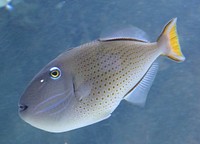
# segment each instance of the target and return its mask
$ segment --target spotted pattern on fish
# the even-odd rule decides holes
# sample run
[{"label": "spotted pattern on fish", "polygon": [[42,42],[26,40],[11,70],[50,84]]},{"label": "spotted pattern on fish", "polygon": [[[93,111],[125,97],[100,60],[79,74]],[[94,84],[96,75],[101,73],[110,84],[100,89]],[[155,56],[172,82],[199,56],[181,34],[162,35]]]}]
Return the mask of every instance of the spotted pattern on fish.
[{"label": "spotted pattern on fish", "polygon": [[19,102],[19,113],[21,118],[28,123],[40,129],[51,132],[64,132],[83,127],[103,120],[109,117],[123,99],[137,105],[144,106],[148,92],[152,84],[159,66],[154,61],[161,55],[166,56],[175,61],[180,62],[186,60],[181,51],[176,30],[176,18],[168,22],[156,42],[151,43],[144,37],[140,35],[143,31],[135,29],[120,30],[112,35],[107,35],[106,37],[102,37],[98,40],[87,43],[62,53],[48,64],[35,76],[26,89]]},{"label": "spotted pattern on fish", "polygon": [[160,53],[155,43],[151,44],[151,46],[147,43],[143,43],[136,41],[123,41],[109,42],[94,41],[94,42],[86,44],[80,47],[73,49],[77,51],[73,57],[75,59],[73,63],[74,70],[78,78],[80,77],[83,78],[83,81],[87,81],[92,84],[92,89],[90,95],[79,102],[78,106],[75,108],[76,112],[80,113],[80,118],[83,118],[87,115],[91,115],[91,112],[95,117],[98,115],[103,115],[106,113],[111,113],[118,105],[123,98],[126,93],[136,84],[135,82],[140,80],[144,74],[144,73],[150,66],[150,65]]}]

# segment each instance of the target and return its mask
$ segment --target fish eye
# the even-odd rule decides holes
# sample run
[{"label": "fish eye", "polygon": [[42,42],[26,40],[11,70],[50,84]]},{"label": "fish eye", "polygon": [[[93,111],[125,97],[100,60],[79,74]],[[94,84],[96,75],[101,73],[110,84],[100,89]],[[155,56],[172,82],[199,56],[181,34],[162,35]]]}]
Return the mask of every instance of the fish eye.
[{"label": "fish eye", "polygon": [[61,72],[59,68],[57,67],[53,67],[50,69],[50,73],[49,73],[51,78],[53,79],[57,79],[61,76]]}]

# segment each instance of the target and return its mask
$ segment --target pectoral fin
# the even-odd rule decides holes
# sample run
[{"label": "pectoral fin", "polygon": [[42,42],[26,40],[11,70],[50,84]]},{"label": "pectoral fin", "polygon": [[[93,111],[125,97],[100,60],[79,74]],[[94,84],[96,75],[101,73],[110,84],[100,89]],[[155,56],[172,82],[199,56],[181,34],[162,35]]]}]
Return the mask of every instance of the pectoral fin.
[{"label": "pectoral fin", "polygon": [[147,98],[148,93],[153,82],[155,78],[158,68],[158,63],[156,62],[154,62],[151,66],[147,72],[144,76],[133,89],[133,90],[128,93],[124,98],[126,100],[129,102],[130,102],[136,105],[143,106],[144,106]]},{"label": "pectoral fin", "polygon": [[91,86],[89,82],[85,81],[83,82],[79,85],[78,86],[74,85],[75,96],[76,96],[79,101],[88,96],[89,96],[89,95],[91,91]]}]

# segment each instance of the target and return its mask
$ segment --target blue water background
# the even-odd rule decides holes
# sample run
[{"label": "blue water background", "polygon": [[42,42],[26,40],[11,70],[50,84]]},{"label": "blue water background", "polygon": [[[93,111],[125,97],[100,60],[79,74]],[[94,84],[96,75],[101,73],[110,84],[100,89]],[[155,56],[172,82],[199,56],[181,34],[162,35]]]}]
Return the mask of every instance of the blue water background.
[{"label": "blue water background", "polygon": [[[101,144],[200,144],[200,42],[199,38],[200,30],[200,0],[194,0],[187,1],[183,0],[93,0],[67,0],[64,2],[60,0],[13,0],[13,10],[9,11],[3,8],[0,9],[0,144]],[[28,83],[37,72],[51,60],[67,49],[98,38],[102,31],[109,26],[120,25],[134,25],[142,29],[147,32],[152,41],[155,41],[166,22],[174,17],[178,17],[178,21],[177,25],[181,47],[186,58],[186,62],[179,64],[174,62],[166,58],[160,58],[160,67],[159,72],[150,91],[145,108],[135,106],[123,101],[109,119],[96,124],[72,131],[59,134],[53,134],[37,129],[22,121],[18,115],[18,101]]]}]

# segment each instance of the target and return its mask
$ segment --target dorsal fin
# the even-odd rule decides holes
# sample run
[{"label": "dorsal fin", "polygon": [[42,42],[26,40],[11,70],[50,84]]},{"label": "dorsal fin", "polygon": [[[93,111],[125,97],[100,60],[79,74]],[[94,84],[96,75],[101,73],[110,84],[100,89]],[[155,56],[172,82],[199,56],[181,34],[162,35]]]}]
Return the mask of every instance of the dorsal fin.
[{"label": "dorsal fin", "polygon": [[[132,26],[128,26],[128,27],[115,31],[113,27],[113,30],[110,30],[110,29],[101,34],[100,38],[98,39],[101,41],[105,41],[122,40],[130,40],[137,41],[146,42],[150,42],[148,37],[146,33],[142,30],[136,27]],[[111,32],[108,32],[109,31]]]}]

